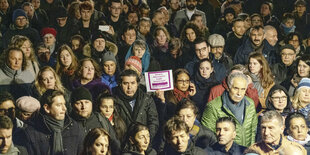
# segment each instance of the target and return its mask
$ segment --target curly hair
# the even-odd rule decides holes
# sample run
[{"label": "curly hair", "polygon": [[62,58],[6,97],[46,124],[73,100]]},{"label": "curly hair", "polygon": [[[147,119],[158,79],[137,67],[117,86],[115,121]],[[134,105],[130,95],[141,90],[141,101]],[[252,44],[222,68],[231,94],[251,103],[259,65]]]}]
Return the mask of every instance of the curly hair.
[{"label": "curly hair", "polygon": [[181,32],[180,38],[182,41],[183,42],[186,40],[188,40],[186,36],[186,31],[187,29],[191,29],[195,32],[196,38],[200,38],[204,36],[201,35],[203,34],[199,29],[199,27],[195,24],[191,22],[189,22],[185,24]]}]

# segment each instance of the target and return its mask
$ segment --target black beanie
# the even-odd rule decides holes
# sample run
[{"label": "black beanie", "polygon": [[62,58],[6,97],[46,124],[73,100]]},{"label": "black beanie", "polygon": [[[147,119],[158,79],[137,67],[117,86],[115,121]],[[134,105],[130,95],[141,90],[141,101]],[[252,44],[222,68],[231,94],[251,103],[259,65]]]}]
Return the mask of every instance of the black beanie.
[{"label": "black beanie", "polygon": [[75,104],[77,101],[82,100],[87,100],[92,101],[92,96],[88,89],[87,89],[83,87],[80,87],[74,90],[73,91],[71,95],[71,104]]}]

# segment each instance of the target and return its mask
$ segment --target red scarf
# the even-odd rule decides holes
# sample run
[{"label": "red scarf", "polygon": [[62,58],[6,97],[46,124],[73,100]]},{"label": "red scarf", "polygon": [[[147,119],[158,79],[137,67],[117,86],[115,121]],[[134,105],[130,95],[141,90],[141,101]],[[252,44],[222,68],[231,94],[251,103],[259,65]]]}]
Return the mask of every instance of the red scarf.
[{"label": "red scarf", "polygon": [[173,93],[177,100],[177,102],[179,102],[184,98],[188,98],[189,96],[189,91],[184,92],[176,88],[174,88]]},{"label": "red scarf", "polygon": [[65,74],[70,76],[74,74],[74,70],[72,69],[69,70],[65,69],[64,68],[64,72]]},{"label": "red scarf", "polygon": [[113,114],[107,119],[111,122],[112,122],[113,118]]}]

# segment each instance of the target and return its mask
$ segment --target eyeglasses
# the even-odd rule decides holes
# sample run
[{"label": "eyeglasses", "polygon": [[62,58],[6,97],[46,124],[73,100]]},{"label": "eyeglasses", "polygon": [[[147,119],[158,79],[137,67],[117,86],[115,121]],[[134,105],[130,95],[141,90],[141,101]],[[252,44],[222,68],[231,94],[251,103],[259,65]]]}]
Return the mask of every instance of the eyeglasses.
[{"label": "eyeglasses", "polygon": [[195,50],[196,52],[200,52],[208,50],[207,49],[207,47],[202,47],[204,48],[196,49]]},{"label": "eyeglasses", "polygon": [[177,80],[177,83],[180,84],[187,84],[191,81],[189,80]]},{"label": "eyeglasses", "polygon": [[8,109],[0,109],[0,115],[3,115],[9,113],[15,112],[15,108],[13,107],[12,107]]},{"label": "eyeglasses", "polygon": [[282,96],[280,97],[270,97],[275,101],[280,101],[280,98],[283,102],[283,100],[287,100],[287,96]]}]

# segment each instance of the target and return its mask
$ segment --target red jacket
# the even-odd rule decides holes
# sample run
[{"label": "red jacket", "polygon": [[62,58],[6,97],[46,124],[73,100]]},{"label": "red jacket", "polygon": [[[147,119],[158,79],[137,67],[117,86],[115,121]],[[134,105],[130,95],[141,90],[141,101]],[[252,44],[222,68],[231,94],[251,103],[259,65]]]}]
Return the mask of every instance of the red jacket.
[{"label": "red jacket", "polygon": [[[226,82],[226,77],[222,82],[222,84],[217,85],[211,88],[209,96],[208,101],[209,102],[216,98],[216,97],[221,96],[224,91],[227,90],[228,90],[228,86]],[[256,88],[255,89],[253,83],[250,83],[248,86],[247,91],[246,89],[246,93],[245,95],[251,98],[252,99],[253,99],[255,106],[256,107],[258,106],[259,102],[258,92]]]}]

